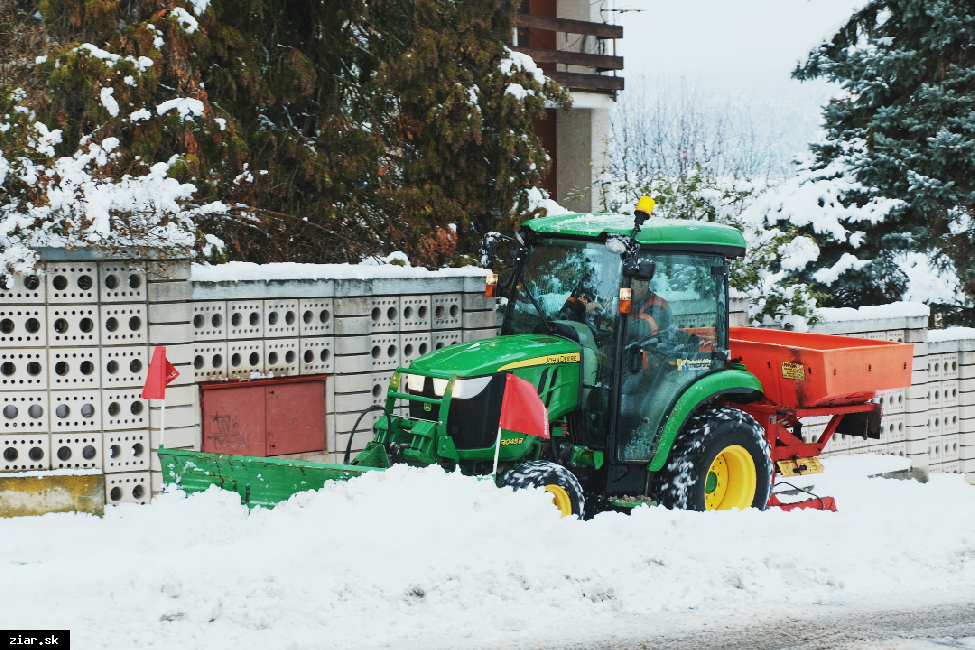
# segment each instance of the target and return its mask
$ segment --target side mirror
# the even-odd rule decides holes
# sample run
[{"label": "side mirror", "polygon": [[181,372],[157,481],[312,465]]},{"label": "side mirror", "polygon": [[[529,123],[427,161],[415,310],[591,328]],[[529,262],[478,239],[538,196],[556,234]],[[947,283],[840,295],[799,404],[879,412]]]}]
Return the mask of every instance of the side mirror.
[{"label": "side mirror", "polygon": [[629,257],[623,261],[623,276],[632,279],[648,281],[653,279],[655,272],[655,262],[641,257]]}]

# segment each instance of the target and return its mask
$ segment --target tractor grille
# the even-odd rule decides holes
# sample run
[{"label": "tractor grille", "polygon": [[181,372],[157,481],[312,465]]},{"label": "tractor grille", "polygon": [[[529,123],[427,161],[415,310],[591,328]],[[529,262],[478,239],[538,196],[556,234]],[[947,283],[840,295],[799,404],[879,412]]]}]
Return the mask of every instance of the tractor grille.
[{"label": "tractor grille", "polygon": [[[495,373],[486,387],[477,394],[468,399],[453,398],[450,404],[446,427],[447,434],[453,439],[455,447],[459,450],[480,449],[492,447],[496,439],[502,399],[505,385],[505,373]],[[440,418],[440,405],[414,401],[409,402],[409,414],[410,418],[437,422]],[[411,391],[409,393],[435,399],[441,396],[435,395],[432,378],[427,377],[424,382],[423,391],[419,393]]]},{"label": "tractor grille", "polygon": [[469,399],[452,399],[450,403],[446,429],[458,450],[481,449],[495,446],[505,383],[505,373],[493,374],[491,381],[481,392]]}]

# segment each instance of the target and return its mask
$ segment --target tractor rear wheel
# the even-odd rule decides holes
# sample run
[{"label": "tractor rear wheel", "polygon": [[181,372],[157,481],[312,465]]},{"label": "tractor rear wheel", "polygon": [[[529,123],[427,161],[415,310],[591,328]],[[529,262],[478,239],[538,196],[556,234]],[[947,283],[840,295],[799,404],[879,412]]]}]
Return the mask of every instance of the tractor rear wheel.
[{"label": "tractor rear wheel", "polygon": [[690,417],[673,445],[667,464],[654,477],[652,491],[660,503],[668,508],[684,509],[701,511],[753,507],[764,510],[770,495],[773,468],[768,441],[763,428],[749,415],[738,409],[727,407],[706,407]]},{"label": "tractor rear wheel", "polygon": [[569,470],[562,466],[554,463],[543,461],[534,461],[517,465],[508,472],[503,479],[502,486],[510,486],[515,491],[529,487],[541,488],[552,494],[553,503],[560,511],[562,516],[577,515],[580,519],[584,519],[584,510],[585,500],[582,488],[577,479]]}]

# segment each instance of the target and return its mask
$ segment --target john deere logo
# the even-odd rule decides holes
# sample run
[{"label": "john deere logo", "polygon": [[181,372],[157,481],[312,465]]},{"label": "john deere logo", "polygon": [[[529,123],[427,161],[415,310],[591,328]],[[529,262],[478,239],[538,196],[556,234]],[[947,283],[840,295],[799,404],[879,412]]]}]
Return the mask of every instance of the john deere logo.
[{"label": "john deere logo", "polygon": [[424,403],[423,407],[425,411],[429,412],[430,411],[432,410],[432,405],[429,403]]}]

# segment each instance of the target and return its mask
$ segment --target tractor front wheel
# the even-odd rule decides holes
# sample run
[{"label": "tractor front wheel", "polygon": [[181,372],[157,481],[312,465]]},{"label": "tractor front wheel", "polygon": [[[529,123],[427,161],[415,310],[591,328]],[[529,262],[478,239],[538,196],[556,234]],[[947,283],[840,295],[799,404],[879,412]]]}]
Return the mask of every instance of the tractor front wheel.
[{"label": "tractor front wheel", "polygon": [[763,428],[749,415],[738,409],[727,407],[707,407],[694,414],[685,425],[673,446],[667,463],[654,477],[652,491],[660,503],[666,507],[701,511],[753,507],[764,510],[768,502],[773,469],[768,441]]},{"label": "tractor front wheel", "polygon": [[559,510],[562,516],[577,515],[580,519],[584,518],[584,510],[585,500],[582,488],[577,479],[569,470],[562,466],[554,463],[543,461],[534,461],[517,465],[508,472],[503,479],[502,486],[510,486],[515,491],[529,487],[542,488],[547,492],[551,493],[553,503]]}]

